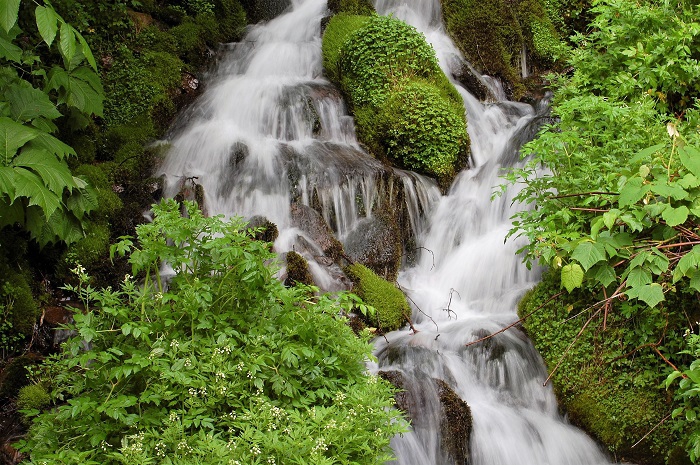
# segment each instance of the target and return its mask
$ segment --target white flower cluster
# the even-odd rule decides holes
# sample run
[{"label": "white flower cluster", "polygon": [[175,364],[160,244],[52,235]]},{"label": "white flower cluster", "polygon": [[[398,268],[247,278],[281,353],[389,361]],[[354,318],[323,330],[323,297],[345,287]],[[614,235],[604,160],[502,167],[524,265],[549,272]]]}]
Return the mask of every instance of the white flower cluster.
[{"label": "white flower cluster", "polygon": [[324,438],[322,437],[321,437],[317,439],[316,443],[312,449],[312,452],[319,453],[323,452],[328,450],[328,446],[326,443]]}]

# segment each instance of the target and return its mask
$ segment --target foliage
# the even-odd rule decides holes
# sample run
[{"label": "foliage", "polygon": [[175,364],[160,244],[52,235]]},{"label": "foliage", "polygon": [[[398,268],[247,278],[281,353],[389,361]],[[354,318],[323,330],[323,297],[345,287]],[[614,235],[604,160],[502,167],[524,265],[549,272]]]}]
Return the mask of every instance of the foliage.
[{"label": "foliage", "polygon": [[43,386],[39,384],[31,384],[21,388],[18,393],[17,406],[19,409],[26,410],[40,410],[51,403],[51,398],[49,394]]},{"label": "foliage", "polygon": [[[546,303],[559,290],[560,270],[552,270],[544,275],[542,282],[524,296],[519,305],[519,315],[523,316],[535,312],[524,321],[524,327],[552,373],[551,381],[561,405],[571,422],[583,428],[603,443],[618,460],[644,465],[665,463],[668,452],[681,445],[680,436],[672,427],[671,422],[666,422],[656,427],[669,411],[667,395],[659,385],[665,365],[655,351],[671,354],[678,350],[681,340],[664,338],[667,327],[682,324],[686,312],[691,312],[694,305],[693,299],[675,298],[671,305],[653,308],[626,301],[619,311],[608,315],[605,332],[601,333],[599,322],[604,318],[601,312],[578,335],[588,318],[595,314],[595,310],[584,310],[591,300],[589,292],[578,290]],[[632,446],[652,431],[638,446]]]},{"label": "foliage", "polygon": [[96,72],[96,63],[83,36],[61,18],[50,6],[37,6],[35,10],[35,23],[43,44],[59,52],[63,65],[44,66],[32,49],[23,49],[17,44],[25,44],[17,23],[20,1],[3,2],[1,10],[0,41],[2,53],[0,64],[0,146],[0,228],[17,223],[27,230],[36,241],[42,245],[57,241],[72,242],[81,237],[84,215],[96,206],[94,193],[82,179],[72,176],[65,159],[76,152],[51,134],[58,131],[56,121],[65,114],[69,126],[83,126],[88,115],[100,115],[102,111],[102,88]]},{"label": "foliage", "polygon": [[411,313],[410,308],[404,294],[393,284],[383,279],[364,265],[357,263],[348,268],[349,277],[353,280],[355,284],[353,291],[376,311],[369,314],[370,324],[376,325],[381,332],[388,332],[401,328]]},{"label": "foliage", "polygon": [[[466,158],[468,143],[464,106],[460,95],[442,72],[432,49],[423,35],[410,26],[392,17],[339,15],[331,20],[324,34],[323,47],[324,66],[330,78],[338,82],[352,105],[358,136],[376,156],[390,157],[401,166],[418,170],[429,175],[446,178],[453,175],[457,160]],[[416,130],[419,125],[428,121],[441,122],[430,127],[440,130],[436,135],[424,128]],[[406,110],[400,106],[407,106],[411,116],[392,114],[392,111]],[[402,102],[401,98],[415,98],[417,102]]]},{"label": "foliage", "polygon": [[367,0],[328,0],[328,9],[334,14],[343,13],[353,15],[370,15],[376,12],[371,1]]},{"label": "foliage", "polygon": [[[529,161],[508,175],[510,181],[524,186],[516,200],[535,207],[516,214],[511,234],[526,236],[529,242],[522,250],[527,264],[537,262],[560,270],[560,286],[571,292],[580,288],[589,291],[586,307],[596,316],[587,321],[603,332],[603,338],[617,337],[605,330],[610,319],[666,312],[689,294],[695,299],[700,288],[700,202],[700,132],[700,113],[697,108],[695,83],[687,74],[697,69],[697,58],[683,48],[697,43],[697,5],[649,0],[634,6],[612,0],[596,3],[592,33],[578,39],[581,46],[570,60],[576,72],[557,81],[558,91],[553,110],[559,122],[544,128],[537,139],[524,147],[522,153]],[[659,357],[669,361],[680,348],[680,336],[687,321],[670,318],[657,340],[649,339],[647,332],[630,331],[631,344],[655,348]],[[663,32],[670,23],[675,25],[671,34]],[[649,50],[641,42],[653,44]]]},{"label": "foliage", "polygon": [[[390,410],[392,391],[386,383],[365,373],[364,362],[371,357],[371,345],[355,337],[338,313],[341,305],[355,302],[347,297],[309,297],[308,288],[285,288],[266,264],[273,256],[265,243],[252,240],[242,222],[203,217],[193,204],[186,204],[188,217],[181,217],[179,204],[171,201],[154,207],[154,222],[138,226],[138,247],[128,238],[115,245],[114,252],[129,254],[134,273],[146,276],[140,285],[127,275],[118,289],[95,290],[81,267],[75,267],[81,284],[68,288],[81,298],[86,310],[74,313],[76,337],[66,343],[64,355],[46,368],[52,376],[54,398],[65,403],[37,417],[22,448],[34,463],[51,462],[91,464],[136,463],[204,463],[289,464],[385,463],[390,438],[404,428],[396,411]],[[175,271],[166,287],[159,272],[165,262]]]}]

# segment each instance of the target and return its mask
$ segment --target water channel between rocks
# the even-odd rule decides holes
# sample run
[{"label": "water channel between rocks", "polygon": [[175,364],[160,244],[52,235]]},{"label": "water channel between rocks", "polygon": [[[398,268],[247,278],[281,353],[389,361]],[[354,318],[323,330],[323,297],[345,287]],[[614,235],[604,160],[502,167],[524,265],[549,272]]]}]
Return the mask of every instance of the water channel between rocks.
[{"label": "water channel between rocks", "polygon": [[[593,465],[609,463],[592,440],[561,418],[551,387],[542,387],[547,371],[525,334],[514,328],[480,345],[464,346],[517,320],[516,301],[539,280],[538,271],[528,271],[516,255],[517,241],[503,242],[510,225],[512,190],[492,201],[491,196],[502,168],[516,163],[519,144],[531,137],[547,105],[534,106],[505,101],[491,79],[479,77],[492,94],[492,103],[482,103],[458,85],[466,106],[473,166],[459,174],[447,195],[442,196],[433,181],[413,173],[388,168],[363,152],[355,137],[352,120],[338,91],[324,78],[321,62],[321,19],[328,14],[325,0],[295,0],[291,7],[275,19],[251,28],[242,42],[228,46],[205,91],[170,138],[171,147],[158,173],[166,178],[166,196],[174,197],[193,178],[203,188],[209,214],[267,218],[280,229],[274,249],[281,254],[294,249],[308,260],[316,284],[329,292],[348,288],[349,282],[329,257],[328,227],[347,248],[373,242],[372,233],[383,229],[380,212],[393,212],[403,231],[401,241],[418,251],[412,266],[400,270],[398,282],[415,306],[413,320],[417,335],[403,328],[375,341],[378,362],[370,368],[406,388],[402,398],[412,417],[413,431],[391,441],[400,465],[472,464],[477,465]],[[376,0],[378,14],[392,14],[421,30],[436,50],[441,66],[449,77],[467,65],[444,31],[438,0],[416,0],[409,5],[392,0]],[[465,400],[471,412],[472,430],[467,441],[446,405],[462,405]]]}]

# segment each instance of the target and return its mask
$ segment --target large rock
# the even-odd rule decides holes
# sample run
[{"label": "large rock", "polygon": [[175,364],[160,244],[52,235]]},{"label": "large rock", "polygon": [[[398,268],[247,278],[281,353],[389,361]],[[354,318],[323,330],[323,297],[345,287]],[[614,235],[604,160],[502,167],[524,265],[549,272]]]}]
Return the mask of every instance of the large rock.
[{"label": "large rock", "polygon": [[294,203],[291,207],[291,217],[293,226],[297,227],[309,235],[313,242],[320,247],[325,255],[334,261],[338,261],[343,253],[343,248],[341,243],[336,239],[331,230],[321,215],[311,207],[298,203]]},{"label": "large rock", "polygon": [[354,230],[349,233],[345,241],[345,250],[347,255],[355,261],[363,264],[388,281],[394,281],[397,276],[402,254],[401,235],[394,218],[381,214],[380,215],[362,220]]},{"label": "large rock", "polygon": [[391,371],[381,371],[377,374],[400,390],[395,395],[396,407],[405,413],[416,430],[430,423],[428,419],[421,417],[431,412],[429,405],[438,401],[440,413],[440,430],[442,459],[441,465],[470,465],[470,453],[469,446],[472,427],[472,417],[470,408],[466,402],[460,398],[444,380],[434,378],[426,379],[408,379],[401,371]]}]

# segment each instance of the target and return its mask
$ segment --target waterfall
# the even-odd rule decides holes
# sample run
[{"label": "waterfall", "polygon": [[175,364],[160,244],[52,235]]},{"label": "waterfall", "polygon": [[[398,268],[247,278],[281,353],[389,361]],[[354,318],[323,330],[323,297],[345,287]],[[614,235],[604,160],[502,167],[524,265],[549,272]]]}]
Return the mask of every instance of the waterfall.
[{"label": "waterfall", "polygon": [[[516,321],[515,305],[525,290],[535,285],[539,273],[526,270],[515,253],[521,243],[503,240],[511,224],[513,190],[492,202],[491,195],[502,167],[515,163],[519,144],[532,133],[542,109],[507,101],[485,105],[458,86],[467,107],[473,167],[459,174],[448,194],[442,197],[432,181],[413,173],[387,168],[361,150],[341,96],[322,75],[320,44],[320,20],[327,14],[326,0],[294,0],[290,9],[273,20],[251,27],[243,41],[229,47],[208,82],[206,90],[168,141],[170,147],[158,173],[166,179],[165,194],[174,197],[190,180],[203,187],[208,213],[253,218],[263,216],[277,225],[280,233],[273,247],[281,254],[294,249],[308,260],[316,283],[330,291],[349,288],[346,278],[327,256],[323,238],[316,234],[325,223],[343,243],[380,208],[406,211],[406,228],[421,250],[414,267],[402,269],[398,281],[414,304],[414,325],[420,332],[396,331],[376,341],[376,371],[400,373],[406,386],[419,400],[420,419],[414,422],[412,431],[392,441],[400,464],[431,465],[454,463],[443,447],[438,399],[440,386],[446,386],[469,404],[474,422],[470,443],[464,444],[473,465],[519,464],[584,465],[608,463],[594,442],[560,417],[551,388],[542,386],[547,373],[541,359],[523,333],[514,328],[482,344],[466,347],[467,343]],[[465,62],[442,26],[440,3],[436,0],[417,0],[410,5],[392,0],[378,0],[376,7],[380,14],[393,14],[420,29],[435,48],[443,71],[448,75]],[[483,77],[495,96],[503,95],[492,81]]]}]

